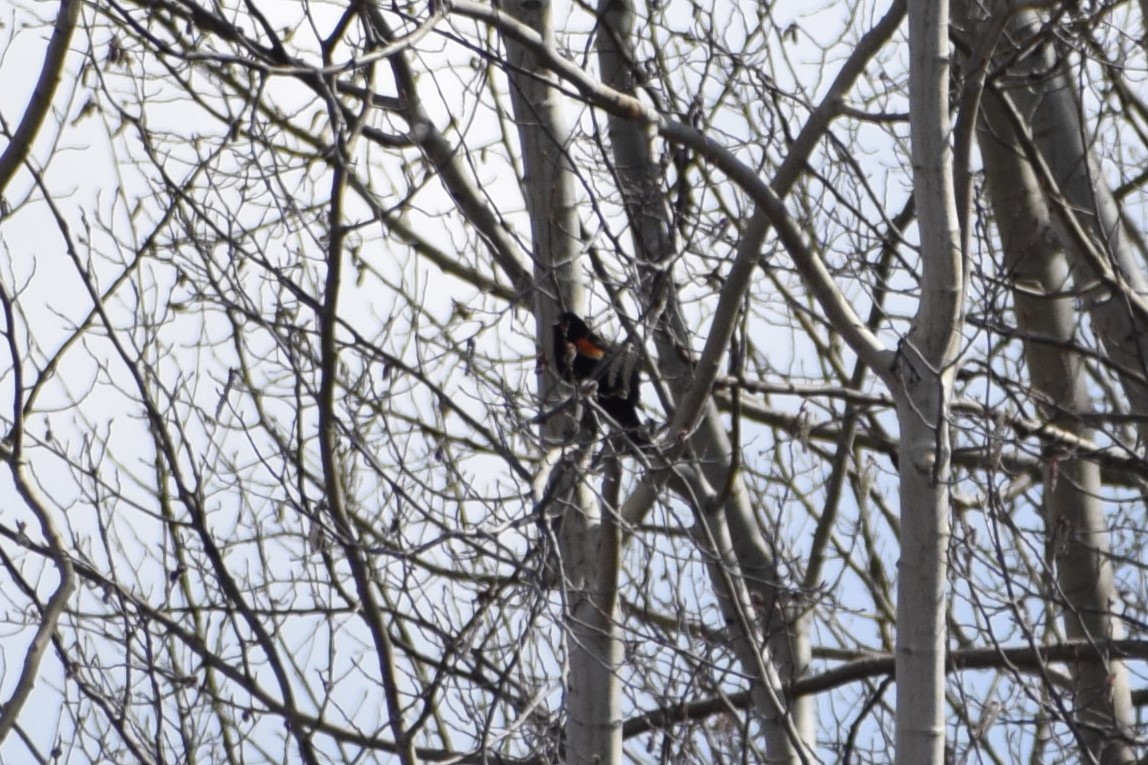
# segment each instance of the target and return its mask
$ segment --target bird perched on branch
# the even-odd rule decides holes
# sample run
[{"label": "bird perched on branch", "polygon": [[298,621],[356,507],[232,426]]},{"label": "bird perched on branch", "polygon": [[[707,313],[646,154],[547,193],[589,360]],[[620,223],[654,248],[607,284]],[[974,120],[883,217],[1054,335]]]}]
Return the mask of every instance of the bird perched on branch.
[{"label": "bird perched on branch", "polygon": [[553,333],[557,370],[563,378],[573,382],[597,381],[597,401],[602,410],[620,425],[629,439],[639,446],[650,444],[649,438],[642,430],[642,424],[637,412],[640,382],[638,355],[630,348],[614,349],[595,334],[582,318],[570,312],[562,314],[554,324]]}]

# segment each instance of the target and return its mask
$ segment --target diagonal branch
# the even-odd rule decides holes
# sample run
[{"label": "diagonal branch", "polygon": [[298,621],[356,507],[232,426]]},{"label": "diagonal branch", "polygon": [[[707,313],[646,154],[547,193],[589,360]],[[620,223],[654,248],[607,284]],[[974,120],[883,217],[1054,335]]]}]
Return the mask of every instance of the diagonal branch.
[{"label": "diagonal branch", "polygon": [[17,170],[29,155],[33,143],[51,106],[52,100],[60,81],[64,63],[82,4],[79,0],[61,0],[51,39],[47,48],[41,71],[30,101],[21,121],[0,158],[0,196],[4,192]]}]

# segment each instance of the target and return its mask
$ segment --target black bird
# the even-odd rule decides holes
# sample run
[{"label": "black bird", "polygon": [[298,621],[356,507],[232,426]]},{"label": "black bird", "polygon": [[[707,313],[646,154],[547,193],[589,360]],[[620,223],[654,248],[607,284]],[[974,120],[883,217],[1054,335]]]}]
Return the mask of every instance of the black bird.
[{"label": "black bird", "polygon": [[642,424],[637,412],[640,388],[640,380],[637,355],[630,349],[616,350],[599,338],[579,316],[567,311],[559,317],[553,328],[554,345],[557,370],[564,379],[577,382],[593,380],[597,381],[597,400],[600,407],[622,427],[628,437],[639,446],[649,444],[649,437],[641,431]]}]

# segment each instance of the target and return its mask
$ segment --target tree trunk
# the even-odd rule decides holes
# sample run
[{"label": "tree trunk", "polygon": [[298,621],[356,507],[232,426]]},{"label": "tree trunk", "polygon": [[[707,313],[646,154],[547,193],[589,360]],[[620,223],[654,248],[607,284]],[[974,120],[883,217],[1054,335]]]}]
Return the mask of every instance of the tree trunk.
[{"label": "tree trunk", "polygon": [[[607,510],[604,514],[587,482],[585,444],[577,444],[569,460],[559,460],[553,480],[562,482],[553,503],[560,516],[559,530],[568,637],[566,761],[574,765],[609,765],[622,761],[621,701],[618,669],[624,656],[617,632],[617,604],[618,534]],[[570,133],[561,115],[561,95],[553,86],[553,76],[540,65],[535,55],[515,41],[506,37],[511,97],[521,143],[527,202],[532,225],[535,261],[535,314],[545,359],[555,359],[550,327],[563,310],[581,312],[583,292],[577,265],[579,224],[570,163],[567,155]],[[547,0],[511,1],[499,6],[552,44],[551,5]],[[557,417],[543,427],[544,437],[569,443],[568,426],[577,424],[578,417]],[[540,387],[543,401],[551,400],[555,376],[543,369]]]},{"label": "tree trunk", "polygon": [[[1025,339],[1025,356],[1033,389],[1044,403],[1043,409],[1049,420],[1063,430],[1090,440],[1093,432],[1079,418],[1091,408],[1081,355],[1069,350],[1076,340],[1077,318],[1072,297],[1069,261],[1059,241],[1038,181],[998,97],[987,98],[979,139],[991,199],[1004,250],[1007,276],[1012,285],[1018,328]],[[1068,639],[1097,641],[1096,659],[1071,664],[1077,737],[1086,758],[1108,765],[1135,761],[1128,737],[1134,720],[1126,667],[1101,648],[1108,640],[1122,637],[1121,623],[1110,614],[1116,598],[1098,465],[1093,462],[1050,451],[1046,453],[1044,503],[1049,567],[1054,571],[1057,591],[1049,593],[1051,600],[1065,602],[1064,629]]]},{"label": "tree trunk", "polygon": [[[688,492],[694,499],[712,494],[708,487],[731,485],[722,513],[709,513],[707,508],[695,508],[701,524],[710,528],[699,538],[719,546],[710,553],[726,565],[710,567],[711,578],[735,635],[735,647],[747,675],[756,678],[752,688],[755,704],[764,719],[767,754],[770,763],[799,763],[815,738],[812,699],[787,697],[781,692],[781,682],[792,682],[807,671],[810,654],[807,635],[781,579],[774,553],[776,547],[764,538],[740,478],[736,474],[730,483],[733,449],[715,404],[711,400],[689,443],[702,473],[685,472],[682,477],[696,476]],[[632,231],[640,280],[640,301],[656,323],[654,335],[660,376],[676,402],[693,381],[693,371],[682,349],[690,346],[668,266],[675,255],[674,236],[660,168],[652,155],[649,133],[636,121],[612,114],[608,118],[610,145]],[[597,44],[603,82],[621,93],[636,95],[631,40],[633,9],[630,0],[601,0],[599,9],[601,24]],[[746,618],[736,595],[745,588],[761,606],[762,623]]]},{"label": "tree trunk", "polygon": [[[1090,143],[1080,116],[1077,90],[1067,70],[1066,55],[1059,55],[1046,40],[1015,62],[1000,87],[989,95],[998,106],[992,127],[1014,133],[1016,126],[1013,118],[1020,117],[1042,159],[1036,177],[1053,203],[1049,218],[1069,257],[1075,282],[1108,358],[1113,362],[1133,413],[1148,411],[1148,314],[1142,301],[1148,290],[1141,264],[1134,257],[1115,202],[1088,147]],[[1022,48],[1047,33],[1040,18],[1030,10],[1017,15],[1009,28],[1014,46]],[[1141,444],[1148,440],[1148,422],[1141,420],[1138,426]],[[1016,52],[1011,47],[1000,55],[1013,56]],[[1016,108],[1005,109],[1006,102]],[[1023,149],[1025,141],[1015,144]]]},{"label": "tree trunk", "polygon": [[940,765],[944,760],[946,617],[951,455],[948,415],[955,372],[964,293],[950,144],[948,2],[909,0],[910,96],[910,124],[915,193],[921,244],[921,299],[912,329],[901,344],[895,369],[901,386],[895,391],[900,432],[901,551],[897,599],[896,674],[897,679],[896,760],[897,765]]}]

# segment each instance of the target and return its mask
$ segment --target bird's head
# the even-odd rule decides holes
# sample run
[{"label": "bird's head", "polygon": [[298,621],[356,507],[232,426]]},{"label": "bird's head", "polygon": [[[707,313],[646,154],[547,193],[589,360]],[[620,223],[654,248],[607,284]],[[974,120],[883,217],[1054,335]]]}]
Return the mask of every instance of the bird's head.
[{"label": "bird's head", "polygon": [[567,312],[561,315],[555,325],[556,351],[560,345],[573,346],[577,353],[585,358],[597,360],[602,359],[607,351],[607,347],[594,334],[586,323],[580,317],[575,314]]},{"label": "bird's head", "polygon": [[576,314],[569,312],[565,312],[560,315],[554,325],[558,333],[566,342],[573,343],[588,338],[591,333],[587,324]]}]

